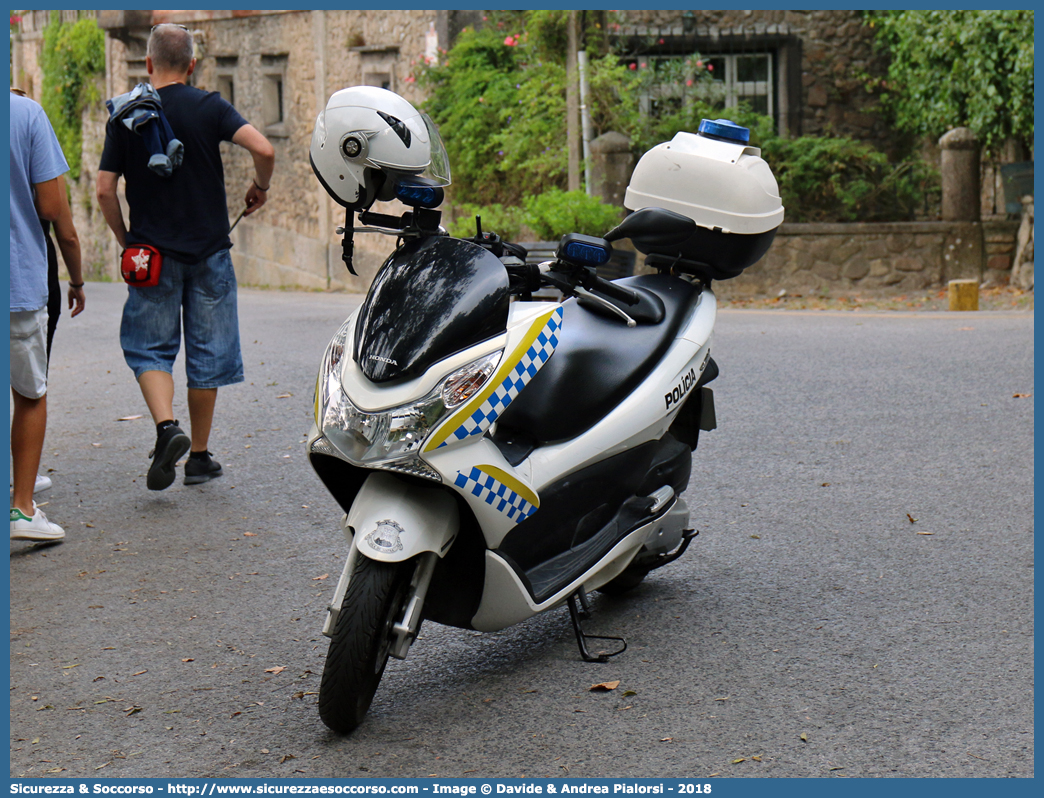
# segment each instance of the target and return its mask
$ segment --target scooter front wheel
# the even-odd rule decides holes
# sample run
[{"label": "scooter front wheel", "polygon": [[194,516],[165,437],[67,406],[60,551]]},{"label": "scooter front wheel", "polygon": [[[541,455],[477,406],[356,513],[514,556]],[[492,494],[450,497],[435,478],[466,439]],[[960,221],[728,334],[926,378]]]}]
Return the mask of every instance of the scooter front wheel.
[{"label": "scooter front wheel", "polygon": [[322,721],[332,730],[343,733],[351,732],[361,723],[367,712],[385,670],[392,642],[392,628],[404,613],[415,562],[389,563],[379,562],[360,556],[357,560],[347,588],[332,636],[319,691],[319,711]]}]

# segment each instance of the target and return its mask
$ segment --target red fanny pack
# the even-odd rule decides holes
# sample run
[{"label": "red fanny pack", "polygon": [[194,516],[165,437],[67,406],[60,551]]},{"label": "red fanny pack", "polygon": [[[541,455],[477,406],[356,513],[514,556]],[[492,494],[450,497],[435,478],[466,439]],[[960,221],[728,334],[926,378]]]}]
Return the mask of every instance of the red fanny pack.
[{"label": "red fanny pack", "polygon": [[129,285],[137,287],[145,287],[156,286],[159,280],[162,263],[162,254],[156,249],[148,245],[131,245],[123,251],[121,261],[121,273],[125,282]]}]

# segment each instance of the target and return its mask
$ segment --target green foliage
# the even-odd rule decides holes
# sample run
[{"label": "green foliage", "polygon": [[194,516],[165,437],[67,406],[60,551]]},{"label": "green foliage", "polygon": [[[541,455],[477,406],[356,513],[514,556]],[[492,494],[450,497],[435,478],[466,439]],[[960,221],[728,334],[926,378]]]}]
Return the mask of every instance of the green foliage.
[{"label": "green foliage", "polygon": [[915,135],[936,139],[953,127],[966,126],[973,130],[987,149],[995,151],[1010,137],[1031,145],[1034,129],[1034,12],[1030,10],[990,10],[879,12],[868,15],[867,22],[877,30],[878,43],[890,52],[891,59],[883,102],[901,129]]},{"label": "green foliage", "polygon": [[541,194],[523,197],[522,206],[506,206],[496,203],[482,205],[467,203],[455,206],[456,219],[448,227],[451,236],[470,237],[476,233],[475,216],[481,216],[482,230],[495,232],[509,241],[518,241],[525,235],[543,241],[556,241],[563,235],[573,232],[597,236],[603,235],[620,221],[621,211],[616,206],[605,204],[581,191],[568,192],[555,188]]},{"label": "green foliage", "polygon": [[521,240],[523,220],[523,210],[518,207],[506,207],[498,203],[492,203],[483,206],[471,203],[464,203],[454,207],[456,217],[448,226],[448,231],[452,236],[466,238],[474,236],[476,232],[475,216],[480,217],[483,231],[496,233],[508,241],[516,241]]},{"label": "green foliage", "polygon": [[[525,224],[538,239],[554,240],[569,231],[600,235],[616,224],[618,211],[578,193],[567,193],[566,72],[564,68],[568,11],[529,11],[525,12],[489,12],[482,30],[465,30],[440,65],[422,69],[418,77],[430,95],[425,107],[443,132],[453,170],[452,199],[458,203],[458,221],[450,228],[455,234],[474,235],[474,213],[481,213],[484,228],[513,239]],[[706,91],[712,74],[699,55],[662,60],[610,52],[589,58],[588,101],[595,136],[613,129],[629,137],[635,157],[682,131],[697,131],[701,118],[727,118],[751,129],[751,145],[760,147],[778,179],[788,221],[830,221],[910,219],[922,203],[935,178],[923,164],[890,165],[882,153],[851,139],[806,137],[788,141],[777,134],[775,122],[743,105],[725,110]],[[658,107],[653,115],[642,109],[642,97],[655,98]],[[588,42],[599,39],[589,31]]]},{"label": "green foliage", "polygon": [[[551,187],[566,188],[568,164],[565,51],[568,11],[529,11],[525,12],[490,12],[483,28],[463,31],[441,65],[420,68],[416,77],[430,94],[425,109],[441,129],[453,169],[455,199],[462,202],[519,204],[524,196],[540,194]],[[672,84],[679,99],[694,93],[697,83],[709,75],[697,57],[661,69],[645,68],[645,63],[622,64],[618,54],[609,53],[589,58],[589,107],[595,136],[610,130],[620,130],[636,141],[645,139],[636,132],[648,118],[640,113],[640,93],[652,82]]]},{"label": "green foliage", "polygon": [[557,241],[564,234],[573,232],[601,237],[621,220],[621,210],[615,206],[606,204],[582,191],[563,191],[558,188],[538,195],[526,197],[523,202],[525,223],[533,232],[539,240]]},{"label": "green foliage", "polygon": [[52,12],[51,22],[44,28],[41,56],[42,82],[42,105],[51,122],[70,167],[70,177],[78,180],[81,163],[82,137],[81,114],[86,105],[100,100],[93,78],[103,72],[105,64],[104,32],[98,27],[95,20],[85,18],[71,24],[61,23],[59,12]]},{"label": "green foliage", "polygon": [[889,164],[886,156],[869,145],[846,138],[804,137],[793,139],[769,137],[762,142],[762,155],[774,170],[788,222],[831,222],[909,220],[924,205],[924,193],[935,183],[936,174],[924,162],[912,161],[897,165]]}]

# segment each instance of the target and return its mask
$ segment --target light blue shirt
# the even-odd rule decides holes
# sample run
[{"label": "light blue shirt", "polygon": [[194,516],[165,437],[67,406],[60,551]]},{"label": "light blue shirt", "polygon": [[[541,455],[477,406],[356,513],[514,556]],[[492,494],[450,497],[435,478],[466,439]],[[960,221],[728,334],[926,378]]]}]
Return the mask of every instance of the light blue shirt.
[{"label": "light blue shirt", "polygon": [[10,312],[38,310],[46,306],[48,294],[47,257],[43,230],[35,207],[33,186],[53,179],[67,172],[69,168],[52,127],[41,106],[32,100],[10,93]]}]

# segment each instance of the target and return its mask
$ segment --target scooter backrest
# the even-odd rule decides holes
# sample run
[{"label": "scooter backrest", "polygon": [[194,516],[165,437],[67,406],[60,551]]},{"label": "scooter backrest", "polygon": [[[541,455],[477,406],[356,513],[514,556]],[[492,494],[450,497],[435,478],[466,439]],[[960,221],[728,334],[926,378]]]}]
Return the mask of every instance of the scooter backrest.
[{"label": "scooter backrest", "polygon": [[610,242],[626,238],[630,238],[639,251],[677,245],[687,240],[695,232],[696,224],[691,218],[672,211],[654,207],[646,207],[631,214],[603,237]]}]

